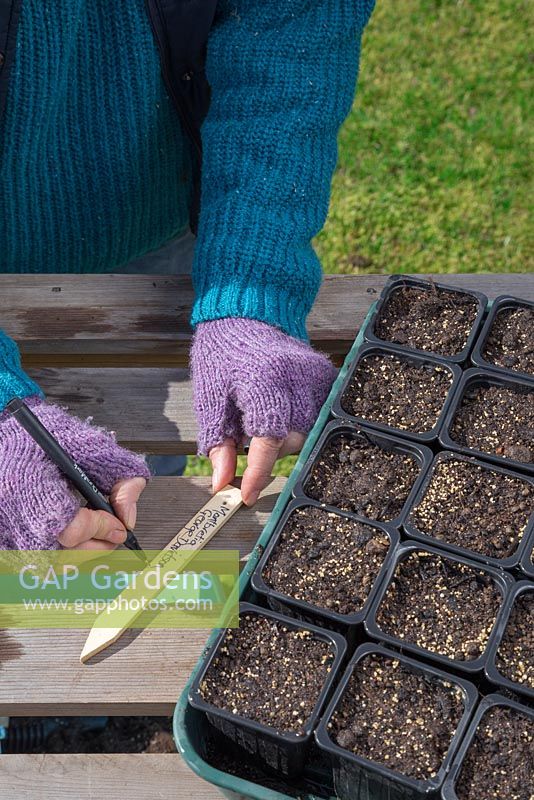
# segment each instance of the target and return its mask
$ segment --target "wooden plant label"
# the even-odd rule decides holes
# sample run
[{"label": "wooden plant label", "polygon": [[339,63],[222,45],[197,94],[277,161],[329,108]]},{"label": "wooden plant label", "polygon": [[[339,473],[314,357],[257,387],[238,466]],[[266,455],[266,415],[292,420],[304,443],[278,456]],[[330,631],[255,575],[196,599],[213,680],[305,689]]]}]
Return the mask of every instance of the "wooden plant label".
[{"label": "wooden plant label", "polygon": [[[173,559],[182,572],[190,559],[184,559],[184,551],[191,551],[191,557],[206,545],[242,505],[241,490],[235,487],[228,485],[212,497],[166,546],[139,574],[141,580],[144,573],[158,567],[173,568]],[[142,612],[142,608],[134,611],[128,611],[126,615],[124,610],[105,612],[98,617],[88,636],[80,657],[82,664],[119,639],[122,634]],[[138,590],[127,588],[115,599],[122,602],[120,608],[129,608],[129,601],[138,597]],[[144,588],[143,593],[148,600],[156,597],[161,591],[161,587],[152,590]],[[104,616],[110,624],[105,627],[99,622]],[[113,623],[114,614],[118,621],[114,628]]]}]

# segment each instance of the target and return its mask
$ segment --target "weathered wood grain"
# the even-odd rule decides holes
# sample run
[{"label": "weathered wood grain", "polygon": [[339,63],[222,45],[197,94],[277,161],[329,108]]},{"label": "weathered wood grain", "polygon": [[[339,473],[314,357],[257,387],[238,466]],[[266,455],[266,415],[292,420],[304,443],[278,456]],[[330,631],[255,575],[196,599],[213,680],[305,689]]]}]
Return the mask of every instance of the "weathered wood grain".
[{"label": "weathered wood grain", "polygon": [[[0,326],[19,341],[27,365],[46,366],[58,364],[83,365],[156,365],[185,364],[190,342],[189,318],[193,295],[190,277],[103,275],[96,276],[54,275],[4,275],[0,276]],[[347,276],[327,275],[308,321],[309,334],[314,345],[332,354],[345,355],[372,301],[377,297],[387,279],[385,275],[365,275]],[[484,292],[492,298],[503,293],[515,294],[534,300],[534,274],[450,274],[435,277],[451,284]]]},{"label": "weathered wood grain", "polygon": [[0,760],[0,783],[3,795],[10,800],[100,800],[107,797],[122,800],[220,800],[221,796],[216,788],[197,777],[187,766],[179,754],[76,754],[58,755],[40,754],[36,755],[1,755]]},{"label": "weathered wood grain", "polygon": [[66,368],[29,369],[29,373],[44,390],[49,400],[68,406],[71,411],[83,418],[91,416],[96,423],[116,432],[118,440],[126,446],[143,453],[192,454],[196,452],[197,425],[193,411],[192,391],[188,370],[181,368]]},{"label": "weathered wood grain", "polygon": [[[141,632],[134,630],[127,632],[118,642],[83,666],[78,662],[88,631],[30,630],[0,630],[0,716],[51,715],[165,715],[170,714],[206,642],[208,631],[151,629]],[[205,504],[210,494],[210,483],[208,478],[155,478],[141,497],[136,533],[143,548],[162,548],[192,515]],[[253,509],[242,508],[208,545],[206,549],[238,549],[243,557],[251,551],[284,484],[284,479],[275,479]]]}]

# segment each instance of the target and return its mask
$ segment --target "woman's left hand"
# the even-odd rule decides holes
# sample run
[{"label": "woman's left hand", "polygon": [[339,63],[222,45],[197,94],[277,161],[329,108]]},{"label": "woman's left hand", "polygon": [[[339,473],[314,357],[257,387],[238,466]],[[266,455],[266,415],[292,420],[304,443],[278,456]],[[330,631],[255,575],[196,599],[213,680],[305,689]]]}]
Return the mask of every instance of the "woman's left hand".
[{"label": "woman's left hand", "polygon": [[213,468],[213,490],[217,491],[235,478],[238,447],[245,437],[251,438],[247,465],[241,486],[244,502],[249,506],[254,504],[260,492],[270,480],[272,469],[277,459],[299,451],[326,398],[336,374],[335,368],[326,356],[313,350],[307,343],[289,336],[279,329],[259,321],[240,318],[226,318],[201,323],[197,326],[193,342],[191,358],[196,413],[199,427],[198,448],[200,454],[209,455]]}]

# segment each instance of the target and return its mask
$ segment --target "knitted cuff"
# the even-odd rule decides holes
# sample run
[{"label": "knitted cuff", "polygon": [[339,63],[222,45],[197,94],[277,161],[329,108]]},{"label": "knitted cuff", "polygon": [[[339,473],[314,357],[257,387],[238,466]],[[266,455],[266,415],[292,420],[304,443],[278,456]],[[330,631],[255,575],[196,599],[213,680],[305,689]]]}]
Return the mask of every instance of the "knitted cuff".
[{"label": "knitted cuff", "polygon": [[[306,320],[321,284],[322,272],[319,260],[310,243],[297,242],[280,231],[255,208],[243,208],[229,204],[223,209],[204,209],[197,240],[192,274],[195,292],[191,320],[192,326],[218,319],[237,318],[260,321],[277,328],[292,337],[307,341]],[[265,235],[265,225],[269,228],[270,236]]]},{"label": "knitted cuff", "polygon": [[226,274],[219,279],[210,280],[209,286],[202,286],[197,289],[191,319],[192,327],[209,321],[231,317],[252,319],[277,327],[292,337],[307,341],[306,318],[310,310],[310,301],[298,294],[294,294],[288,289],[283,289],[268,285],[263,286],[252,284],[243,287],[237,279],[233,280]]}]

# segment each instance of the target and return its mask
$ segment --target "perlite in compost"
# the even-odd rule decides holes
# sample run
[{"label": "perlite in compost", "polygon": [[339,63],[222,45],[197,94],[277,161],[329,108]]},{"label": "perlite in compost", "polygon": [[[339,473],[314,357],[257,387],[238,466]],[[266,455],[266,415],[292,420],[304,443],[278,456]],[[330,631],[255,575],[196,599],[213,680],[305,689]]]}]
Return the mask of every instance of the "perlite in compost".
[{"label": "perlite in compost", "polygon": [[470,296],[459,292],[447,291],[430,284],[428,288],[400,287],[391,292],[375,324],[375,333],[378,338],[405,346],[445,356],[453,356],[459,354],[465,347],[478,312],[478,303]]},{"label": "perlite in compost", "polygon": [[357,664],[329,725],[330,737],[343,749],[415,779],[423,781],[434,777],[440,769],[464,710],[462,691],[448,682],[428,679],[423,673],[415,671],[384,655],[371,654]]},{"label": "perlite in compost", "polygon": [[415,458],[408,454],[386,450],[363,438],[340,435],[332,438],[320,453],[305,487],[306,494],[314,499],[377,521],[389,521],[399,516],[419,474],[420,468]]},{"label": "perlite in compost", "polygon": [[495,665],[502,675],[512,681],[534,690],[534,584],[531,591],[522,593],[516,598],[503,636],[495,658]]},{"label": "perlite in compost", "polygon": [[504,308],[496,314],[482,353],[483,358],[490,363],[500,367],[534,375],[534,308]]},{"label": "perlite in compost", "polygon": [[456,792],[459,800],[532,800],[534,793],[534,720],[512,708],[501,706],[495,706],[489,708],[482,718],[465,758],[456,787]]},{"label": "perlite in compost", "polygon": [[467,389],[452,422],[450,433],[452,439],[464,446],[528,464],[534,463],[534,391],[525,386],[495,385],[475,385]]},{"label": "perlite in compost", "polygon": [[200,694],[206,702],[237,715],[271,727],[280,732],[304,734],[306,724],[312,713],[333,663],[335,654],[329,644],[314,637],[313,633],[307,630],[294,630],[275,620],[254,614],[246,614],[240,618],[240,628],[228,631],[200,686]]},{"label": "perlite in compost", "polygon": [[363,357],[356,367],[349,384],[341,398],[341,405],[347,413],[371,423],[378,423],[403,431],[415,433],[423,433],[431,431],[437,423],[453,380],[452,372],[446,367],[436,364],[416,362],[389,354],[378,354]]},{"label": "perlite in compost", "polygon": [[398,563],[397,568],[377,611],[376,622],[382,631],[433,653],[458,661],[471,661],[480,657],[485,650],[502,601],[501,594],[490,574],[439,555],[422,551],[412,551]]},{"label": "perlite in compost", "polygon": [[534,507],[534,486],[526,480],[501,473],[465,460],[448,458],[437,462],[423,496],[410,515],[409,521],[423,534],[491,558],[504,559],[514,554],[518,547]]},{"label": "perlite in compost", "polygon": [[276,591],[293,598],[343,615],[352,614],[360,610],[365,603],[389,549],[389,537],[381,530],[312,506],[293,510],[285,525],[276,547],[267,564],[262,576],[267,585]]}]

